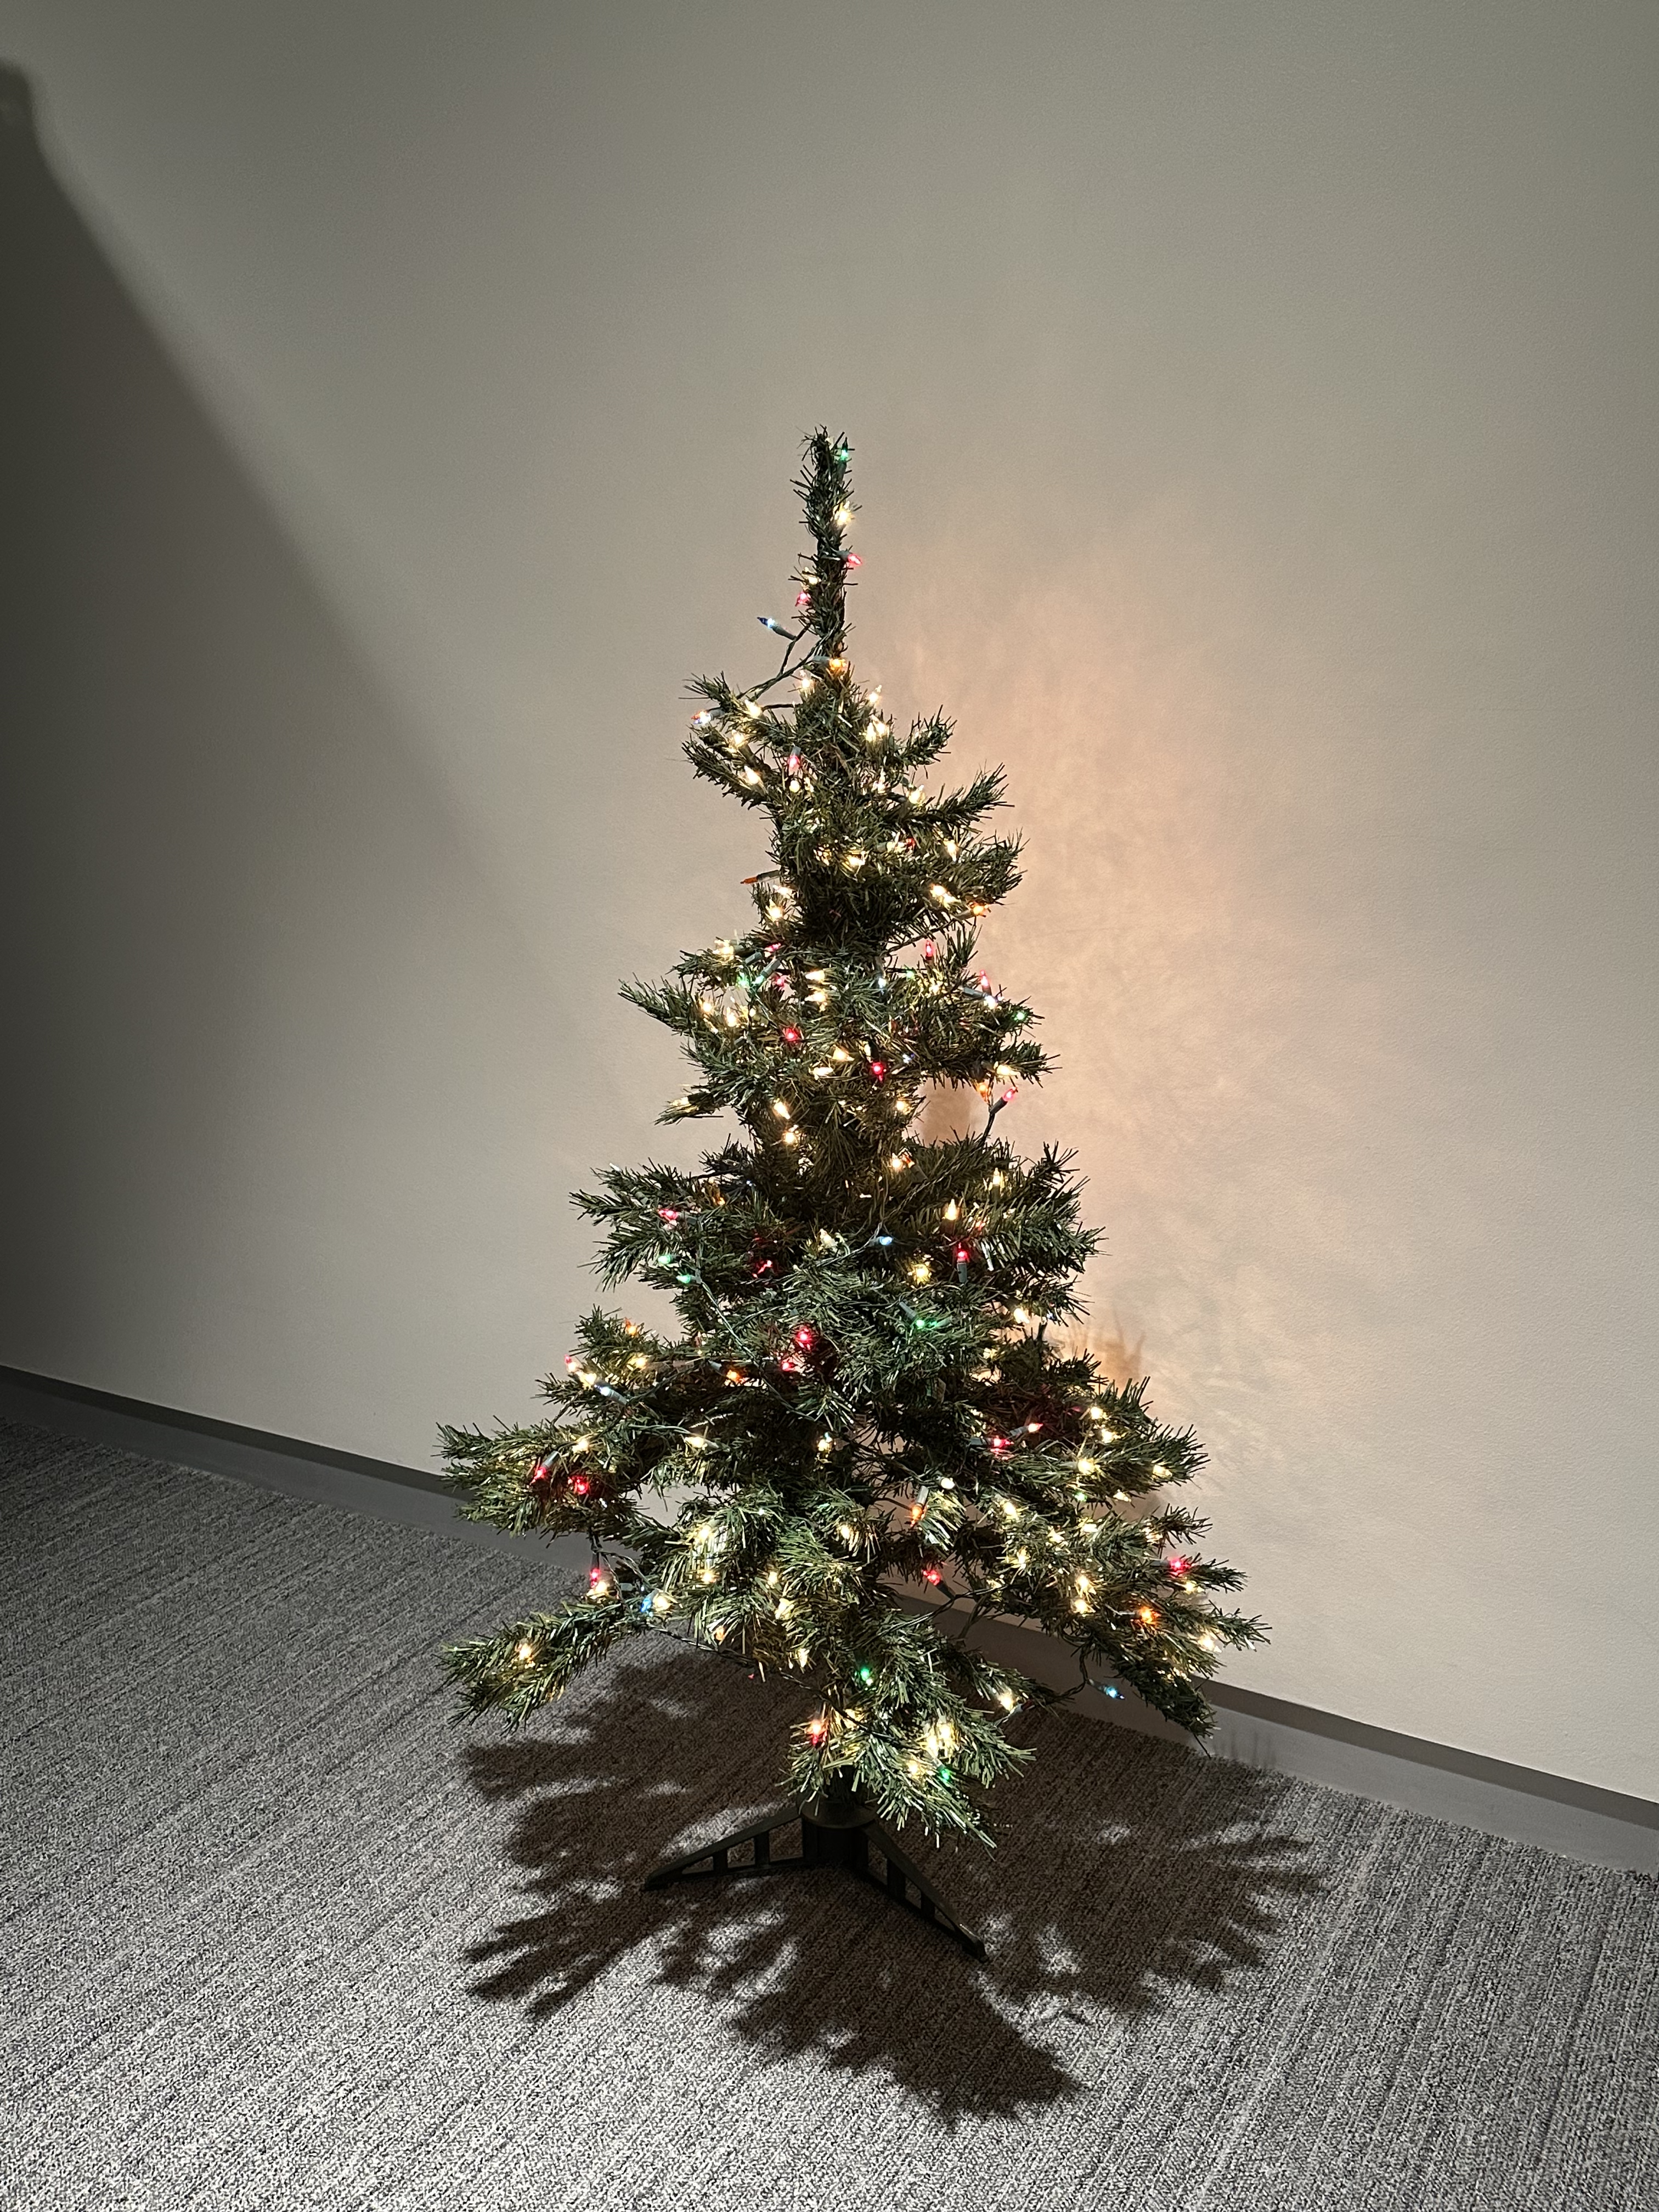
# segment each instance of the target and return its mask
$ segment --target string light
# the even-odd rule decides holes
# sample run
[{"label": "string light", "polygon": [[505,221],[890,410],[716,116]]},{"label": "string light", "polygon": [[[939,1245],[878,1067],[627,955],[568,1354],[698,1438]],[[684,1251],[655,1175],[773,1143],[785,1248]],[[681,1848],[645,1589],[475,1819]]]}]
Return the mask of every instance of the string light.
[{"label": "string light", "polygon": [[[751,1340],[763,1307],[746,1305],[741,1285],[726,1279],[732,1258],[753,1293],[793,1277],[805,1286],[832,1273],[848,1285],[862,1276],[866,1295],[887,1281],[889,1299],[904,1310],[901,1330],[945,1332],[936,1340],[945,1370],[983,1389],[976,1410],[991,1469],[965,1474],[960,1498],[952,1476],[937,1477],[934,1498],[921,1485],[902,1502],[909,1512],[909,1559],[902,1570],[933,1588],[990,1605],[1007,1594],[1010,1611],[1093,1612],[1144,1639],[1137,1650],[1158,1661],[1160,1678],[1212,1670],[1200,1657],[1242,1638],[1232,1623],[1209,1603],[1184,1601],[1212,1571],[1183,1553],[1164,1557],[1188,1516],[1176,1513],[1156,1530],[1141,1520],[1155,1484],[1181,1480],[1192,1456],[1182,1439],[1161,1433],[1130,1403],[1133,1433],[1118,1480],[1135,1484],[1135,1513],[1118,1517],[1097,1501],[1106,1488],[1102,1463],[1120,1437],[1107,1424],[1121,1396],[1086,1359],[1072,1364],[1044,1348],[1041,1332],[1066,1317],[1047,1304],[1067,1267],[1066,1239],[1079,1233],[1066,1189],[1045,1199],[1025,1167],[991,1136],[997,1115],[1042,1068],[1042,1054],[1012,1030],[1033,1018],[986,973],[968,969],[974,934],[968,920],[988,910],[974,894],[993,854],[960,806],[927,787],[915,757],[930,750],[927,723],[905,744],[880,708],[881,687],[861,688],[844,652],[832,648],[842,585],[859,562],[824,526],[817,506],[820,570],[804,562],[795,571],[797,631],[766,614],[758,617],[767,631],[789,642],[779,675],[742,692],[720,684],[693,721],[693,755],[732,793],[773,811],[784,842],[758,878],[750,878],[756,919],[737,942],[722,939],[705,955],[687,957],[667,987],[693,1055],[707,1061],[698,1091],[675,1101],[666,1118],[737,1109],[749,1151],[684,1184],[668,1179],[671,1195],[696,1194],[655,1208],[661,1227],[626,1255],[645,1280],[696,1287],[687,1340],[673,1346],[648,1334],[639,1349],[616,1343],[613,1321],[568,1358],[563,1399],[571,1410],[583,1390],[621,1398],[648,1421],[637,1438],[629,1423],[599,1432],[591,1485],[581,1456],[596,1441],[546,1430],[556,1449],[532,1464],[531,1484],[553,1485],[570,1521],[599,1526],[615,1491],[625,1498],[646,1466],[638,1455],[678,1444],[687,1483],[710,1488],[702,1510],[727,1517],[713,1483],[730,1476],[738,1498],[763,1438],[745,1424],[721,1423],[721,1413],[759,1407],[713,1407],[708,1394],[722,1387],[757,1390],[786,1418],[792,1398],[805,1420],[793,1449],[799,1456],[811,1437],[814,1458],[841,1454],[817,1486],[821,1512],[842,1475],[857,1497],[833,1497],[850,1516],[842,1520],[779,1523],[770,1565],[748,1553],[739,1568],[722,1554],[735,1545],[737,1521],[671,1526],[665,1586],[641,1590],[641,1567],[620,1560],[615,1574],[595,1543],[586,1592],[609,1613],[612,1595],[652,1618],[684,1608],[693,1640],[712,1645],[728,1637],[728,1622],[713,1623],[714,1587],[738,1574],[756,1615],[795,1626],[796,1646],[763,1628],[753,1648],[745,1626],[731,1639],[757,1670],[765,1663],[819,1669],[824,1694],[883,1680],[868,1713],[852,1705],[808,1711],[797,1723],[796,1743],[823,1747],[832,1735],[848,1761],[878,1752],[896,1717],[908,1716],[912,1739],[899,1808],[951,1811],[938,1794],[954,1782],[948,1759],[963,1737],[946,1714],[927,1720],[911,1703],[918,1682],[910,1663],[854,1666],[848,1644],[858,1632],[864,1573],[875,1573],[906,1526],[899,1499],[860,1487],[880,1447],[854,1423],[850,1434],[813,1431],[810,1416],[840,1407],[840,1398],[812,1403],[820,1380],[846,1393],[854,1414],[864,1398],[854,1376],[836,1376],[812,1329],[787,1322],[763,1350]],[[932,1085],[952,1054],[973,1057],[962,1074],[987,1103],[978,1151],[928,1143],[908,1153],[909,1119],[929,1111]],[[851,924],[865,898],[833,889],[841,873],[872,876],[871,896],[910,896],[918,917],[932,904],[946,938],[906,952],[884,909],[864,919],[884,942],[878,952]],[[993,1296],[981,1322],[991,1342],[962,1357],[959,1338],[976,1327],[973,1315],[934,1312],[957,1288],[959,1301],[977,1308],[970,1284],[1029,1266],[1038,1306],[1029,1310]],[[1024,1708],[1016,1682],[991,1669],[974,1687],[980,1708],[964,1723],[975,1773],[989,1781],[995,1765],[979,1733]],[[1139,1528],[1153,1555],[1144,1578],[1160,1590],[1158,1604],[1143,1604],[1121,1588],[1121,1547],[1140,1558],[1130,1530]],[[618,1237],[637,1237],[662,1187],[641,1200],[618,1177]],[[515,1647],[520,1664],[538,1660],[538,1683],[516,1686],[517,1698],[526,1703],[545,1690],[554,1656],[527,1637]],[[1028,1191],[1053,1211],[1053,1249],[1038,1253],[1021,1210]],[[771,1097],[763,1086],[769,1058],[773,1073],[812,1082],[798,1120],[787,1095]],[[835,468],[823,468],[820,450],[818,499],[848,494],[833,519],[842,530],[854,517],[849,486]],[[796,1572],[781,1566],[792,1542],[821,1543],[832,1533],[841,1546]],[[1018,1480],[1036,1503],[996,1493],[1000,1458],[1020,1456]],[[679,1426],[701,1398],[721,1427],[720,1443]],[[714,1206],[726,1206],[726,1253],[702,1241]],[[817,1604],[840,1588],[834,1625],[818,1644]],[[797,964],[810,926],[817,958],[836,963],[805,972]],[[1073,1644],[1085,1650],[1108,1632],[1087,1621],[1069,1632]],[[927,875],[928,860],[963,872],[964,889]],[[1049,1447],[1043,1419],[1018,1420],[1035,1401],[1055,1410]],[[757,1371],[723,1363],[738,1344],[757,1352]],[[1146,1449],[1176,1449],[1182,1467],[1146,1462]],[[834,1177],[818,1207],[807,1202],[811,1176]],[[1021,1063],[984,1060],[1000,1044],[1022,1051]],[[851,1079],[843,1091],[840,1072],[866,1069],[871,1089]],[[766,1130],[791,1153],[793,1168],[769,1151]],[[817,871],[797,886],[781,880],[789,868]],[[901,1194],[893,1180],[915,1166],[917,1182]],[[577,1513],[568,1501],[594,1490],[593,1505]],[[1009,1392],[1004,1395],[997,1355],[1009,1358]],[[937,1195],[944,1180],[964,1182],[963,1192]],[[811,1055],[799,1022],[816,1022]],[[889,1101],[902,1123],[896,1133],[882,1109]],[[1008,1435],[990,1433],[998,1415],[1010,1423]],[[698,1234],[682,1241],[674,1231],[690,1222]],[[785,1046],[801,1049],[801,1061],[786,1063]],[[550,1502],[530,1517],[557,1518]],[[698,1453],[710,1455],[708,1476],[695,1462]],[[1104,1696],[1119,1698],[1115,1685],[1096,1684]],[[962,1553],[966,1575],[947,1571]],[[895,1265],[879,1255],[902,1243]],[[805,665],[789,665],[802,639]],[[1109,1493],[1120,1504],[1132,1501],[1122,1487]],[[869,1209],[855,1227],[854,1200]],[[896,1759],[888,1771],[895,1784],[902,1778]],[[811,1472],[797,1456],[797,1478]],[[1043,1550],[1060,1556],[1034,1562]],[[833,1024],[827,1008],[840,998]]]}]

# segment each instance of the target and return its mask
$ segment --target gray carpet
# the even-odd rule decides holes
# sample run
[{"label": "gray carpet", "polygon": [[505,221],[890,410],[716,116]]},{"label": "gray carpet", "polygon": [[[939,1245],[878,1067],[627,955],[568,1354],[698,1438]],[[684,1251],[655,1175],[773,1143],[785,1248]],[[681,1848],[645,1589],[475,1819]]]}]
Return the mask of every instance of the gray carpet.
[{"label": "gray carpet", "polygon": [[778,1728],[792,1693],[657,1647],[611,1667],[523,1740],[456,1722],[434,1665],[440,1641],[546,1595],[546,1565],[20,1429],[0,1427],[4,1478],[5,1990],[0,2202],[21,2212],[198,2206],[220,2212],[548,2212],[562,2206],[672,2212],[1134,2207],[1136,2212],[1637,2209],[1659,2203],[1659,1886],[1188,1753],[1069,1716],[1042,1719],[1037,1769],[1005,1794],[997,1856],[959,1849],[928,1862],[993,1939],[985,1968],[840,1875],[641,1896],[640,1875],[707,1811],[769,1803]]}]

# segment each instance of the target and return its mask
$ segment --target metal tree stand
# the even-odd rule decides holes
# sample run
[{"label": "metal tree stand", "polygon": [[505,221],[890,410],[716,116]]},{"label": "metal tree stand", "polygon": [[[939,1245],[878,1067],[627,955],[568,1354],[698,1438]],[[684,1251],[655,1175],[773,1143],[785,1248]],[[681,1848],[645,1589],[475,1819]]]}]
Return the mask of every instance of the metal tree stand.
[{"label": "metal tree stand", "polygon": [[[775,1875],[823,1867],[838,1867],[882,1891],[895,1902],[956,1941],[975,1960],[985,1957],[985,1943],[963,1928],[941,1897],[879,1824],[874,1811],[847,1784],[838,1784],[815,1802],[800,1804],[662,1865],[646,1877],[644,1890],[659,1889],[675,1882]],[[801,1850],[776,1856],[772,1842],[799,1823]],[[884,1863],[881,1875],[872,1865],[872,1854]],[[733,1853],[750,1852],[732,1863]]]}]

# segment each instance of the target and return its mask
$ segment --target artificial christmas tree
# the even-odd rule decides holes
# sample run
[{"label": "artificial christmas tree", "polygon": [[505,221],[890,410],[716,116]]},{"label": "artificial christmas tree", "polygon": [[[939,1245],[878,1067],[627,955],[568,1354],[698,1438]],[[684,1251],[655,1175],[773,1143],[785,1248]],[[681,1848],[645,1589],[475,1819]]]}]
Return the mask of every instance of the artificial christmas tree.
[{"label": "artificial christmas tree", "polygon": [[[575,1202],[604,1229],[599,1273],[671,1291],[683,1329],[673,1340],[603,1310],[588,1316],[534,1425],[443,1431],[445,1459],[467,1516],[517,1531],[584,1532],[593,1549],[586,1595],[447,1651],[469,1703],[518,1723],[623,1638],[662,1630],[756,1668],[798,1674],[810,1697],[790,1747],[791,1812],[659,1871],[652,1881],[830,1862],[873,1875],[872,1848],[894,1897],[962,1932],[878,1822],[987,1836],[981,1791],[1027,1756],[1004,1733],[1011,1713],[1055,1697],[975,1648],[987,1621],[1034,1623],[1077,1656],[1079,1689],[1124,1683],[1195,1735],[1212,1723],[1200,1686],[1224,1648],[1256,1640],[1259,1625],[1214,1603],[1240,1577],[1193,1549],[1206,1524],[1167,1498],[1202,1462],[1192,1435],[1156,1423],[1139,1383],[1119,1387],[1049,1331],[1081,1316],[1074,1280],[1098,1241],[1082,1224],[1069,1158],[1050,1149],[1024,1160],[994,1133],[999,1115],[1047,1066],[1030,1012],[978,968],[976,922],[1018,883],[1018,844],[980,831],[1004,791],[1000,769],[951,791],[925,786],[951,735],[939,714],[900,731],[878,696],[856,684],[848,655],[848,446],[817,432],[798,483],[813,546],[797,574],[796,612],[776,673],[749,688],[702,678],[687,752],[696,773],[769,817],[771,866],[754,880],[755,927],[682,959],[671,979],[625,994],[683,1038],[699,1079],[662,1118],[734,1117],[742,1130],[692,1170],[613,1168]],[[977,1133],[925,1142],[917,1121],[931,1093],[977,1092]],[[801,1853],[781,1857],[771,1844],[788,1820],[803,1820]]]}]

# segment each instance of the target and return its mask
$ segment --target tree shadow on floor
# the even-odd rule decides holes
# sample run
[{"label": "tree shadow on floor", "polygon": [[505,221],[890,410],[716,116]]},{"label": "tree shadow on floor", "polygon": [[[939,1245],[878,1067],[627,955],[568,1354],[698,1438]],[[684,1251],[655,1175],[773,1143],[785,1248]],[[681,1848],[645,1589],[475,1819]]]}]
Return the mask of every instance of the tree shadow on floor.
[{"label": "tree shadow on floor", "polygon": [[799,1687],[759,1681],[705,1656],[658,1650],[629,1654],[570,1696],[538,1740],[472,1747],[464,1756],[470,1782],[484,1798],[514,1807],[507,1849],[536,1905],[468,1948],[475,1995],[548,2017],[631,1954],[666,1986],[701,1990],[732,2033],[770,2060],[807,2057],[852,2072],[882,2071],[944,2119],[1014,2114],[1065,2100],[1080,2086],[1052,2047],[1105,2010],[1129,2015],[1158,2009],[1178,1984],[1212,1990],[1265,1962],[1284,1905],[1319,1889],[1305,1843],[1283,1817],[1284,1780],[1066,1713],[1022,1717],[1039,1755],[1024,1778],[1000,1792],[995,1853],[964,1843],[937,1851],[910,1832],[904,1845],[989,1949],[982,1966],[875,1891],[838,1870],[684,1885],[642,1894],[642,1879],[658,1863],[781,1803],[774,1767],[786,1726],[799,1717]]}]

